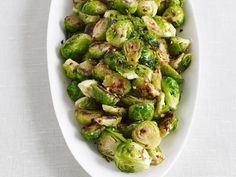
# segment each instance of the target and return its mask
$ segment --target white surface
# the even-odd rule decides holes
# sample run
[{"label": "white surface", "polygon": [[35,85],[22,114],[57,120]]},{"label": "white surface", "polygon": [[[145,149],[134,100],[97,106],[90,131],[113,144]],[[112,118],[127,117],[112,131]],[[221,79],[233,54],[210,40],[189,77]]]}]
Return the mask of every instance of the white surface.
[{"label": "white surface", "polygon": [[[116,168],[114,163],[107,163],[102,156],[98,153],[95,145],[87,142],[79,135],[78,126],[74,120],[73,115],[74,107],[71,101],[65,91],[68,84],[68,80],[65,76],[61,69],[62,61],[58,51],[59,42],[64,38],[64,30],[61,23],[66,15],[71,14],[72,4],[65,0],[53,0],[51,6],[49,18],[48,29],[47,49],[48,57],[48,66],[50,86],[52,95],[55,112],[64,137],[68,146],[75,158],[88,174],[95,177],[109,177],[113,176],[118,177],[124,177],[128,174],[120,172],[121,171]],[[188,17],[185,22],[184,29],[180,36],[190,38],[193,42],[192,47],[193,61],[190,68],[184,74],[184,78],[188,81],[184,83],[182,88],[185,90],[181,97],[181,101],[180,108],[177,113],[177,116],[182,118],[179,122],[177,130],[162,141],[161,147],[167,159],[157,167],[153,167],[140,173],[129,174],[129,177],[151,177],[155,176],[162,177],[172,165],[181,152],[193,119],[193,111],[195,108],[196,98],[198,85],[199,65],[199,60],[198,41],[194,17],[192,11],[189,1],[186,1],[185,10]]]},{"label": "white surface", "polygon": [[[0,107],[0,177],[87,177],[69,152],[65,144],[60,131],[52,108],[46,71],[46,28],[49,5],[49,1],[17,0],[10,0],[6,1],[0,1],[1,13],[0,27],[1,31],[0,38]],[[236,127],[236,71],[235,67],[236,37],[236,15],[235,11],[236,1],[232,0],[221,1],[217,0],[212,1],[194,0],[193,5],[198,24],[201,53],[200,91],[194,124],[189,138],[182,154],[166,177],[236,177]]]}]

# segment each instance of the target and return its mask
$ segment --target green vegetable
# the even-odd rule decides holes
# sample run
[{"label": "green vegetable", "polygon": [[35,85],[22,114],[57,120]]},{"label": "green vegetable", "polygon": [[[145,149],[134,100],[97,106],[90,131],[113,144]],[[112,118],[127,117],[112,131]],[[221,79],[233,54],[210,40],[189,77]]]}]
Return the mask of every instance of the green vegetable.
[{"label": "green vegetable", "polygon": [[123,117],[117,116],[102,116],[100,117],[94,118],[94,121],[101,125],[108,127],[117,127],[117,125],[121,122],[122,118]]},{"label": "green vegetable", "polygon": [[103,115],[101,111],[91,110],[81,109],[79,108],[75,110],[74,116],[77,121],[82,124],[87,125],[91,124],[94,120],[95,119],[101,117]]},{"label": "green vegetable", "polygon": [[159,130],[160,128],[161,137],[164,137],[168,135],[171,131],[176,129],[178,123],[178,119],[176,117],[173,113],[169,112],[169,113],[165,115],[166,116],[158,121]]},{"label": "green vegetable", "polygon": [[154,103],[154,101],[153,100],[149,100],[141,98],[139,98],[129,95],[127,95],[121,98],[121,102],[128,106],[130,106],[134,104],[143,103]]},{"label": "green vegetable", "polygon": [[79,98],[83,97],[83,93],[82,92],[79,88],[78,85],[78,81],[73,81],[68,85],[67,90],[67,92],[70,98],[74,101],[78,100]]},{"label": "green vegetable", "polygon": [[151,16],[155,16],[157,12],[158,7],[155,1],[153,0],[143,0],[139,1],[136,14],[141,17],[146,15]]},{"label": "green vegetable", "polygon": [[89,60],[86,60],[78,65],[77,68],[76,73],[76,77],[80,80],[84,80],[90,78],[91,75],[93,70],[96,65],[96,62],[92,60],[88,59]]},{"label": "green vegetable", "polygon": [[170,42],[169,51],[171,56],[175,56],[179,55],[184,52],[188,49],[191,43],[191,41],[190,40],[179,37],[174,37],[172,38],[171,38]]},{"label": "green vegetable", "polygon": [[78,108],[82,109],[95,110],[101,108],[101,104],[100,106],[93,98],[89,97],[83,97],[79,99],[75,102],[75,109],[80,109]]},{"label": "green vegetable", "polygon": [[182,73],[190,66],[192,59],[192,54],[186,54],[182,53],[181,55],[176,58],[176,59],[171,61],[170,64],[175,70],[177,70],[178,73]]},{"label": "green vegetable", "polygon": [[106,105],[102,105],[102,109],[106,112],[112,115],[117,115],[122,116],[126,115],[126,109],[122,107],[112,106]]},{"label": "green vegetable", "polygon": [[119,11],[124,14],[131,14],[135,13],[135,12],[137,9],[138,4],[137,0],[114,0],[113,5],[113,7]]},{"label": "green vegetable", "polygon": [[96,40],[100,41],[104,41],[106,38],[106,32],[109,27],[111,24],[110,19],[106,18],[101,18],[96,24],[93,29],[93,32],[92,37]]},{"label": "green vegetable", "polygon": [[100,61],[95,67],[92,73],[93,77],[96,79],[100,81],[103,81],[106,75],[109,75],[113,73],[113,71],[108,68],[110,67],[106,64],[105,64],[103,60],[100,60]]},{"label": "green vegetable", "polygon": [[168,76],[174,78],[178,83],[182,83],[183,81],[183,79],[181,75],[173,68],[168,64],[165,64],[161,65],[161,71],[163,75],[164,76]]},{"label": "green vegetable", "polygon": [[156,69],[152,75],[151,80],[151,82],[156,90],[160,91],[161,90],[161,86],[162,74],[159,68],[157,69]]},{"label": "green vegetable", "polygon": [[170,61],[170,57],[168,49],[168,45],[165,39],[160,39],[158,40],[159,44],[159,47],[156,52],[157,57],[158,61],[158,63],[162,64],[167,63]]},{"label": "green vegetable", "polygon": [[138,103],[140,104],[135,104],[129,107],[129,111],[128,112],[129,114],[129,118],[134,121],[141,121],[148,120],[152,120],[152,119],[154,115],[154,104],[152,103]]},{"label": "green vegetable", "polygon": [[80,132],[81,136],[87,140],[94,140],[98,139],[100,135],[103,131],[105,128],[105,127],[95,123],[94,124],[88,125],[83,127]]},{"label": "green vegetable", "polygon": [[101,59],[106,52],[110,49],[111,49],[112,46],[110,45],[106,42],[96,42],[98,43],[93,43],[90,47],[88,51],[88,53],[89,57],[96,60]]},{"label": "green vegetable", "polygon": [[140,77],[147,78],[150,82],[152,80],[153,72],[150,68],[144,65],[139,64],[136,66],[136,70],[135,71],[138,75]]},{"label": "green vegetable", "polygon": [[160,2],[158,7],[157,14],[157,15],[162,16],[165,11],[168,7],[169,3],[168,4],[167,0],[164,0]]},{"label": "green vegetable", "polygon": [[89,0],[83,5],[82,10],[82,12],[89,15],[100,15],[105,13],[107,9],[107,6],[103,3],[101,1],[95,0]]},{"label": "green vegetable", "polygon": [[84,80],[86,81],[82,81],[82,82],[78,84],[78,86],[82,92],[86,97],[93,97],[93,92],[92,85],[97,83],[97,81],[95,80]]},{"label": "green vegetable", "polygon": [[64,27],[67,33],[72,34],[73,34],[83,29],[84,28],[84,24],[80,19],[75,16],[66,16],[64,20]]},{"label": "green vegetable", "polygon": [[144,65],[152,69],[155,67],[156,63],[156,57],[154,51],[148,48],[149,47],[144,47],[142,51],[141,56],[139,60],[139,63]]},{"label": "green vegetable", "polygon": [[77,79],[77,68],[79,65],[78,63],[70,59],[68,59],[68,61],[67,59],[63,65],[63,68],[68,78],[69,77],[71,79]]},{"label": "green vegetable", "polygon": [[155,110],[154,117],[158,119],[160,119],[160,118],[165,116],[165,115],[170,109],[168,105],[166,104],[165,99],[165,94],[162,92],[160,92],[160,95],[158,97]]},{"label": "green vegetable", "polygon": [[107,10],[104,15],[105,18],[109,18],[113,20],[113,21],[120,20],[124,20],[128,19],[128,17],[124,15],[120,14],[120,12],[116,10]]},{"label": "green vegetable", "polygon": [[149,149],[147,150],[152,160],[151,163],[151,165],[156,165],[160,164],[164,159],[165,161],[165,156],[161,151],[160,147],[159,146],[154,149]]},{"label": "green vegetable", "polygon": [[144,40],[146,44],[152,46],[150,47],[155,47],[155,48],[159,47],[160,44],[159,43],[160,38],[157,34],[153,33],[146,32],[142,35],[141,36],[143,40]]}]

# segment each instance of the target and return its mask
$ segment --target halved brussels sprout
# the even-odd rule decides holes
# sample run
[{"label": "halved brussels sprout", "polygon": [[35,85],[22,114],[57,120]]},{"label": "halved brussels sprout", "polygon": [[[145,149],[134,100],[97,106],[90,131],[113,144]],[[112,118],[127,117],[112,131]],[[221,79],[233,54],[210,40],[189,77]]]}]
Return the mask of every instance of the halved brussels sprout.
[{"label": "halved brussels sprout", "polygon": [[89,15],[84,13],[80,11],[78,13],[79,18],[86,24],[97,23],[95,22],[99,21],[100,17],[99,15]]},{"label": "halved brussels sprout", "polygon": [[87,140],[94,140],[98,139],[101,134],[105,128],[105,127],[96,123],[89,125],[83,127],[80,132],[81,136]]},{"label": "halved brussels sprout", "polygon": [[106,75],[104,79],[102,84],[103,84],[104,88],[105,86],[107,90],[112,93],[122,96],[128,93],[131,89],[131,85],[130,81],[118,74],[114,73],[115,74]]},{"label": "halved brussels sprout", "polygon": [[101,125],[108,127],[115,127],[121,122],[122,118],[123,117],[117,116],[110,116],[106,115],[108,116],[103,115],[105,116],[98,117],[94,119],[94,121]]},{"label": "halved brussels sprout", "polygon": [[143,33],[145,29],[145,25],[142,19],[138,17],[132,16],[129,17],[131,22],[133,23],[134,29],[136,31],[139,33]]},{"label": "halved brussels sprout", "polygon": [[180,73],[184,72],[190,65],[192,60],[192,54],[186,54],[182,53],[181,55],[176,58],[176,59],[171,61],[170,64],[170,65]]},{"label": "halved brussels sprout", "polygon": [[183,7],[184,1],[185,0],[170,0],[169,2],[169,6],[175,5],[179,5],[177,6]]},{"label": "halved brussels sprout", "polygon": [[121,102],[128,106],[130,106],[134,104],[143,103],[154,103],[154,102],[153,100],[149,100],[141,98],[138,98],[131,95],[127,95],[121,98]]},{"label": "halved brussels sprout", "polygon": [[184,24],[185,14],[183,8],[178,5],[172,5],[168,7],[165,11],[163,15],[163,18],[174,25],[174,27],[178,28],[179,27]]},{"label": "halved brussels sprout", "polygon": [[145,78],[140,78],[142,77],[135,79],[133,82],[133,88],[134,94],[139,95],[137,96],[145,98],[149,99],[153,99],[155,98],[159,95],[159,91],[155,89],[154,85],[147,79]]},{"label": "halved brussels sprout", "polygon": [[118,125],[118,129],[124,136],[125,137],[131,139],[132,137],[132,132],[136,126],[141,122],[139,121],[134,123],[133,123],[129,125],[123,124],[122,123]]},{"label": "halved brussels sprout", "polygon": [[113,20],[113,21],[120,20],[124,20],[128,19],[128,17],[124,15],[120,14],[120,12],[116,10],[107,10],[104,15],[105,18],[109,18]]},{"label": "halved brussels sprout", "polygon": [[143,42],[139,39],[130,39],[126,41],[123,46],[124,53],[128,62],[132,64],[137,64],[139,59],[141,56],[142,49],[143,45]]},{"label": "halved brussels sprout", "polygon": [[169,107],[165,102],[165,94],[162,92],[160,92],[160,95],[158,97],[155,110],[154,117],[157,119],[159,119],[165,116],[165,114],[169,111]]},{"label": "halved brussels sprout", "polygon": [[133,31],[133,27],[132,23],[128,20],[123,20],[116,22],[117,23],[111,25],[109,29],[107,30],[106,35],[106,39],[108,43],[116,47],[122,47],[123,43],[128,39]]},{"label": "halved brussels sprout", "polygon": [[102,117],[103,113],[100,111],[90,110],[82,109],[78,108],[80,109],[76,109],[74,114],[75,118],[78,122],[82,124],[87,125],[91,124],[96,118]]},{"label": "halved brussels sprout", "polygon": [[96,62],[93,60],[89,59],[87,60],[86,60],[78,65],[76,72],[77,72],[76,75],[76,76],[79,80],[83,80],[88,79],[91,75],[93,70],[96,65]]},{"label": "halved brussels sprout", "polygon": [[175,79],[174,79],[170,77],[166,77],[162,79],[162,90],[164,91],[165,95],[165,101],[168,106],[173,110],[176,110],[179,103],[181,93],[180,88],[178,84]]},{"label": "halved brussels sprout", "polygon": [[109,67],[105,62],[104,64],[104,60],[100,60],[100,61],[95,67],[92,74],[94,78],[98,80],[103,81],[106,75],[109,75],[113,73],[113,71],[109,69]]},{"label": "halved brussels sprout", "polygon": [[124,14],[132,14],[136,12],[138,4],[137,0],[114,0],[113,4],[113,8],[117,9],[119,11]]},{"label": "halved brussels sprout", "polygon": [[179,55],[184,52],[188,49],[191,43],[192,42],[188,39],[186,39],[179,37],[175,37],[171,38],[169,47],[169,51],[171,56],[175,56]]},{"label": "halved brussels sprout", "polygon": [[101,105],[100,104],[96,102],[96,100],[90,97],[83,97],[79,99],[75,102],[75,109],[80,109],[78,108],[83,109],[91,110],[100,109],[101,107]]},{"label": "halved brussels sprout", "polygon": [[89,35],[82,33],[78,34],[76,34],[74,35],[63,43],[61,46],[60,51],[62,56],[66,59],[70,58],[73,59],[77,59],[81,56],[87,52],[88,48],[92,41],[91,37]]},{"label": "halved brussels sprout", "polygon": [[138,64],[136,67],[135,73],[136,72],[140,78],[141,77],[147,78],[150,82],[152,79],[153,71],[148,67],[144,65]]},{"label": "halved brussels sprout", "polygon": [[164,76],[168,76],[174,78],[178,83],[182,83],[183,81],[183,77],[173,68],[168,64],[164,64],[162,65],[161,66],[161,71],[163,75]]},{"label": "halved brussels sprout", "polygon": [[106,42],[101,43],[99,42],[95,43],[93,43],[90,47],[88,53],[89,57],[93,59],[97,59],[95,60],[102,58],[105,53],[110,49],[111,49],[112,46]]},{"label": "halved brussels sprout", "polygon": [[93,97],[93,91],[92,86],[93,84],[97,84],[97,81],[95,80],[87,80],[80,82],[78,85],[78,86],[82,92],[86,97]]},{"label": "halved brussels sprout", "polygon": [[165,156],[161,151],[160,147],[158,146],[157,148],[153,149],[149,149],[147,150],[149,154],[152,159],[151,165],[156,165],[160,164],[163,160],[165,160],[166,157]]},{"label": "halved brussels sprout", "polygon": [[132,133],[132,137],[135,142],[142,144],[145,148],[146,149],[153,149],[159,145],[161,141],[160,131],[158,127],[156,122],[152,121],[144,121],[140,123],[133,129]]},{"label": "halved brussels sprout", "polygon": [[142,38],[145,42],[145,44],[149,45],[156,48],[159,47],[159,40],[160,38],[157,34],[153,33],[146,32],[141,36]]},{"label": "halved brussels sprout", "polygon": [[167,1],[168,0],[155,0],[156,2],[159,1],[158,4],[158,6],[157,15],[162,16],[166,9],[168,8],[169,4]]},{"label": "halved brussels sprout", "polygon": [[137,172],[145,170],[149,168],[150,167],[151,159],[147,151],[140,145],[130,140],[127,141],[118,145],[118,146],[115,151],[114,160],[116,165],[121,171],[126,172]]},{"label": "halved brussels sprout", "polygon": [[88,34],[88,35],[92,36],[93,31],[94,27],[96,24],[97,23],[89,23],[87,24],[86,25],[84,31],[84,33]]},{"label": "halved brussels sprout", "polygon": [[119,100],[119,98],[115,95],[111,93],[103,87],[97,84],[93,84],[92,86],[93,96],[97,101],[103,104],[110,105],[115,105]]},{"label": "halved brussels sprout", "polygon": [[156,52],[158,61],[159,65],[160,64],[168,63],[170,60],[170,58],[168,50],[168,45],[165,39],[160,39],[159,42],[159,46]]},{"label": "halved brussels sprout", "polygon": [[73,81],[68,85],[67,90],[67,92],[70,98],[74,101],[78,100],[79,98],[83,97],[83,93],[82,92],[79,88],[78,85],[78,81]]},{"label": "halved brussels sprout", "polygon": [[141,56],[139,60],[139,63],[144,65],[152,69],[155,67],[156,63],[156,57],[154,51],[147,47],[144,47],[142,51]]},{"label": "halved brussels sprout", "polygon": [[102,109],[106,112],[112,115],[117,115],[122,116],[126,115],[126,109],[122,107],[111,106],[107,105],[102,105]]},{"label": "halved brussels sprout", "polygon": [[158,8],[158,6],[154,0],[142,0],[138,2],[137,12],[136,10],[137,15],[141,17],[146,15],[151,16],[152,16],[152,17],[156,15]]},{"label": "halved brussels sprout", "polygon": [[67,33],[72,34],[73,34],[79,31],[80,30],[82,30],[84,26],[84,24],[80,19],[75,16],[66,16],[64,20],[64,27]]},{"label": "halved brussels sprout", "polygon": [[141,121],[148,120],[152,120],[152,119],[154,115],[154,104],[152,103],[140,103],[132,105],[129,108],[128,114],[129,112],[129,118],[134,121]]},{"label": "halved brussels sprout", "polygon": [[76,79],[77,77],[77,68],[79,65],[78,63],[70,59],[67,59],[63,65],[63,68],[68,78],[69,77],[71,79]]},{"label": "halved brussels sprout", "polygon": [[100,41],[104,41],[106,38],[106,32],[108,28],[108,26],[109,28],[111,24],[111,20],[107,18],[101,18],[96,24],[93,29],[93,32],[92,37],[96,40]]},{"label": "halved brussels sprout", "polygon": [[160,128],[161,137],[165,137],[166,136],[173,130],[175,130],[176,126],[177,128],[178,120],[175,115],[171,112],[170,112],[166,114],[164,118],[160,119],[158,122],[159,130]]},{"label": "halved brussels sprout", "polygon": [[152,83],[156,90],[160,91],[161,90],[161,86],[162,74],[159,68],[157,68],[152,75],[151,79],[151,83]]},{"label": "halved brussels sprout", "polygon": [[82,10],[83,13],[90,15],[100,15],[105,13],[107,9],[107,6],[103,3],[101,1],[95,0],[88,0],[83,6],[81,10]]}]

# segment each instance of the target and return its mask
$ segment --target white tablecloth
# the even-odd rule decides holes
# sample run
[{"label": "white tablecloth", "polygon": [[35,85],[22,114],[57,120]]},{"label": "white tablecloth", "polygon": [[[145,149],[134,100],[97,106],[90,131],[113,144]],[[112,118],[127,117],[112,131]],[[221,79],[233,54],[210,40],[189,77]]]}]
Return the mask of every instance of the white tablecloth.
[{"label": "white tablecloth", "polygon": [[[46,31],[49,6],[49,0],[1,0],[0,5],[0,28],[1,32],[0,36],[0,177],[88,177],[73,158],[65,144],[52,108],[47,75],[46,60]],[[236,177],[236,171],[236,58],[236,0],[194,0],[193,4],[200,36],[201,62],[201,75],[198,101],[194,124],[184,150],[172,169],[168,172],[167,177]]]}]

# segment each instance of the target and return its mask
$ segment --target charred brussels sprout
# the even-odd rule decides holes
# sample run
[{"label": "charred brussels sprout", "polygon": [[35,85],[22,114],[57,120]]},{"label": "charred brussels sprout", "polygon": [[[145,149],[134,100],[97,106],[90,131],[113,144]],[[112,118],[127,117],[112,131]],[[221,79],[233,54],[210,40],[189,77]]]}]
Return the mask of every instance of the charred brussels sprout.
[{"label": "charred brussels sprout", "polygon": [[123,116],[126,114],[126,109],[122,107],[111,106],[107,105],[102,105],[102,109],[106,112],[112,115],[116,115]]},{"label": "charred brussels sprout", "polygon": [[165,100],[166,104],[173,110],[176,110],[179,103],[181,93],[180,88],[178,84],[174,79],[170,77],[167,77],[162,79],[162,88],[165,94]]},{"label": "charred brussels sprout", "polygon": [[74,101],[78,100],[79,98],[83,97],[83,93],[81,91],[78,86],[78,82],[77,81],[73,81],[68,85],[67,90],[67,92],[70,98]]},{"label": "charred brussels sprout", "polygon": [[95,60],[102,58],[107,51],[111,48],[111,45],[105,42],[103,43],[93,43],[90,47],[88,53],[89,57],[93,59],[97,59]]},{"label": "charred brussels sprout", "polygon": [[113,5],[113,7],[119,11],[124,14],[131,14],[135,13],[137,9],[138,3],[136,0],[114,0]]},{"label": "charred brussels sprout", "polygon": [[176,117],[173,113],[169,112],[169,113],[165,115],[166,116],[158,121],[159,130],[160,128],[161,137],[165,137],[166,136],[173,130],[175,130],[175,127],[176,129],[178,123],[178,119]]},{"label": "charred brussels sprout", "polygon": [[63,68],[68,78],[69,77],[71,79],[76,79],[77,77],[77,68],[79,65],[78,63],[70,59],[68,59],[68,61],[67,59],[63,65]]},{"label": "charred brussels sprout", "polygon": [[72,37],[67,40],[62,44],[60,49],[61,53],[62,56],[66,59],[70,58],[73,59],[77,59],[81,56],[87,52],[88,48],[92,41],[91,37],[89,35],[82,33],[74,35]]},{"label": "charred brussels sprout", "polygon": [[170,58],[168,50],[168,45],[165,39],[160,39],[159,42],[159,47],[156,52],[158,61],[160,64],[167,63],[169,62]]},{"label": "charred brussels sprout", "polygon": [[130,106],[134,104],[145,103],[154,103],[154,101],[153,100],[149,100],[141,98],[138,98],[130,95],[126,95],[128,96],[125,96],[121,98],[121,102],[128,106]]},{"label": "charred brussels sprout", "polygon": [[105,128],[105,127],[95,123],[94,124],[88,125],[83,127],[80,132],[81,136],[87,140],[94,140],[98,139],[100,135],[103,131]]},{"label": "charred brussels sprout", "polygon": [[136,14],[141,17],[146,15],[151,16],[155,16],[157,12],[158,7],[155,1],[153,0],[143,0],[139,1]]},{"label": "charred brussels sprout", "polygon": [[119,100],[119,98],[105,89],[105,88],[97,84],[93,84],[92,87],[93,93],[93,97],[99,102],[103,104],[110,105],[115,105]]},{"label": "charred brussels sprout", "polygon": [[121,116],[107,116],[103,115],[105,116],[98,117],[94,119],[94,121],[101,125],[108,127],[117,127],[117,125],[121,122],[122,118]]},{"label": "charred brussels sprout", "polygon": [[138,17],[132,16],[130,17],[129,17],[132,23],[133,23],[134,29],[136,31],[141,34],[145,29],[145,25],[142,19]]},{"label": "charred brussels sprout", "polygon": [[90,77],[95,66],[96,66],[96,62],[92,60],[85,60],[85,61],[79,64],[76,71],[77,72],[76,77],[80,80],[84,80]]},{"label": "charred brussels sprout", "polygon": [[138,64],[136,67],[135,73],[136,72],[140,78],[141,77],[147,78],[150,82],[152,79],[153,71],[148,67],[144,65]]},{"label": "charred brussels sprout", "polygon": [[94,122],[95,119],[100,117],[102,116],[102,112],[101,111],[91,110],[82,109],[78,108],[80,109],[76,109],[74,114],[75,118],[78,122],[82,124],[87,125],[92,124],[90,123]]},{"label": "charred brussels sprout", "polygon": [[168,64],[165,64],[161,65],[161,71],[163,75],[164,76],[168,76],[174,78],[178,83],[182,83],[183,81],[183,79],[181,75],[173,68]]},{"label": "charred brussels sprout", "polygon": [[68,35],[69,34],[73,34],[83,29],[84,25],[84,23],[79,19],[75,16],[67,16],[66,18],[65,16],[64,23],[64,27]]},{"label": "charred brussels sprout", "polygon": [[181,7],[183,7],[184,1],[185,0],[169,0],[168,4],[169,2],[169,6],[176,5],[177,5]]},{"label": "charred brussels sprout", "polygon": [[107,10],[104,15],[105,18],[109,18],[113,20],[113,21],[120,20],[124,20],[128,19],[128,17],[124,15],[120,14],[120,12],[116,10]]},{"label": "charred brussels sprout", "polygon": [[109,75],[113,73],[113,71],[109,69],[109,66],[107,64],[106,65],[102,59],[95,67],[92,74],[94,78],[96,78],[98,80],[103,81],[106,75]]},{"label": "charred brussels sprout", "polygon": [[165,11],[168,7],[168,2],[165,0],[164,0],[160,2],[158,7],[157,14],[157,15],[162,16]]},{"label": "charred brussels sprout", "polygon": [[128,20],[121,20],[116,23],[111,25],[109,29],[107,30],[106,35],[106,39],[108,42],[110,44],[116,47],[122,47],[123,43],[128,39],[133,31],[133,27],[132,23]]},{"label": "charred brussels sprout", "polygon": [[147,151],[140,145],[130,140],[127,141],[118,145],[118,146],[115,151],[114,160],[116,165],[121,171],[126,172],[137,172],[142,171],[149,168],[150,167],[151,159]]},{"label": "charred brussels sprout", "polygon": [[159,38],[160,38],[157,34],[153,33],[151,33],[147,32],[143,34],[142,37],[145,42],[145,44],[149,45],[156,48],[159,47],[160,43],[159,45]]},{"label": "charred brussels sprout", "polygon": [[97,81],[95,80],[84,80],[86,81],[82,81],[82,82],[78,84],[78,86],[82,92],[86,97],[93,97],[93,91],[92,86],[93,84],[97,84]]},{"label": "charred brussels sprout", "polygon": [[82,12],[77,13],[79,14],[79,18],[86,24],[96,23],[98,20],[99,22],[100,16],[96,15],[89,15]]},{"label": "charred brussels sprout", "polygon": [[174,25],[174,27],[178,28],[179,27],[182,25],[183,25],[185,17],[184,10],[178,5],[171,5],[171,6],[167,8],[163,15],[163,18]]},{"label": "charred brussels sprout", "polygon": [[141,56],[139,60],[139,63],[144,65],[152,69],[155,67],[156,63],[156,57],[154,51],[148,48],[149,47],[144,47],[142,51]]},{"label": "charred brussels sprout", "polygon": [[186,51],[189,47],[191,43],[190,40],[181,38],[182,37],[175,37],[171,38],[170,42],[169,51],[171,56],[176,56]]},{"label": "charred brussels sprout", "polygon": [[160,147],[158,146],[157,148],[153,149],[149,149],[147,150],[152,160],[151,163],[151,165],[156,165],[160,164],[164,159],[165,161],[165,156],[161,151]]},{"label": "charred brussels sprout", "polygon": [[154,117],[157,119],[159,119],[165,116],[165,115],[169,110],[169,106],[166,104],[165,99],[165,94],[162,92],[160,92],[160,95],[158,97],[155,110]]},{"label": "charred brussels sprout", "polygon": [[152,103],[138,103],[140,104],[136,104],[129,107],[129,118],[134,121],[141,121],[148,120],[152,120],[154,113],[154,104]]},{"label": "charred brussels sprout", "polygon": [[99,20],[96,24],[93,29],[93,33],[92,36],[94,39],[98,41],[102,41],[103,39],[103,42],[106,38],[106,32],[108,28],[111,24],[111,20],[107,18],[103,18]]},{"label": "charred brussels sprout", "polygon": [[170,65],[180,73],[184,72],[190,65],[192,60],[192,54],[185,54],[183,53],[174,60],[173,59],[170,63]]},{"label": "charred brussels sprout", "polygon": [[89,15],[100,15],[105,13],[107,9],[107,6],[103,3],[101,1],[95,0],[89,0],[83,5],[82,10],[82,12]]},{"label": "charred brussels sprout", "polygon": [[161,89],[161,85],[162,75],[160,69],[158,69],[160,68],[156,69],[152,75],[151,79],[151,83],[152,83],[156,90],[160,91]]},{"label": "charred brussels sprout", "polygon": [[100,109],[101,107],[101,105],[100,104],[96,102],[96,100],[90,97],[83,97],[79,99],[75,102],[75,109],[84,109],[91,110]]}]

